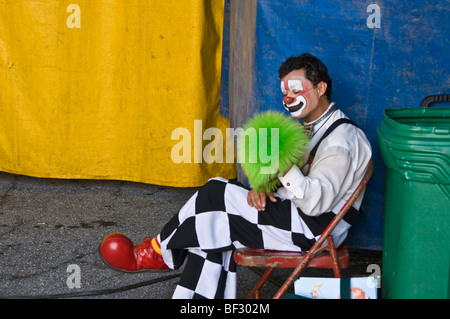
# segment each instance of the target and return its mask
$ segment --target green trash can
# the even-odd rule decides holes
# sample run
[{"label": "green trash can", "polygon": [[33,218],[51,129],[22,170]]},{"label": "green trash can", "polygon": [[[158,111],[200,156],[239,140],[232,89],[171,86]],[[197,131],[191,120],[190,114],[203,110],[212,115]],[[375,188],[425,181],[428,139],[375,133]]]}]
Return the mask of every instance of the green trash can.
[{"label": "green trash can", "polygon": [[450,297],[450,179],[450,108],[385,109],[383,120],[377,129],[380,152],[386,168],[385,177],[385,196],[382,271],[382,297],[397,299],[421,299],[425,298],[442,299]]}]

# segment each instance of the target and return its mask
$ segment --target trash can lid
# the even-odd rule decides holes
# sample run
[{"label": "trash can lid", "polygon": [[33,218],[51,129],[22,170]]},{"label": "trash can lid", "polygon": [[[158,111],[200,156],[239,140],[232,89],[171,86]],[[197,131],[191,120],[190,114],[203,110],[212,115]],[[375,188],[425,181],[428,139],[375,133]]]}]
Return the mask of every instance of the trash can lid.
[{"label": "trash can lid", "polygon": [[377,128],[378,142],[381,156],[387,168],[395,170],[407,180],[441,184],[450,187],[450,108],[405,108],[403,109],[386,109],[384,112],[384,118]]}]

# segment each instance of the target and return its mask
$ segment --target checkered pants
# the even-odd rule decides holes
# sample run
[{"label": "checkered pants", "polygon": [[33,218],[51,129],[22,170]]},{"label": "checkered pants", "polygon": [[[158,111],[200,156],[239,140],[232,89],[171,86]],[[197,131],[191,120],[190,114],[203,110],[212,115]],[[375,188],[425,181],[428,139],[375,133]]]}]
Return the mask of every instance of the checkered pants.
[{"label": "checkered pants", "polygon": [[[236,298],[236,264],[233,257],[234,249],[242,247],[247,247],[255,249],[267,249],[291,251],[306,251],[313,245],[335,214],[331,213],[325,213],[318,217],[310,217],[302,213],[291,201],[278,198],[276,203],[267,200],[265,211],[260,212],[247,204],[248,189],[238,183],[219,178],[209,180],[196,194],[194,194],[177,214],[165,225],[160,234],[160,242],[164,260],[169,267],[175,269],[179,269],[187,258],[187,261],[178,285],[172,298]],[[335,230],[333,236],[341,243],[351,225],[343,220]]]}]

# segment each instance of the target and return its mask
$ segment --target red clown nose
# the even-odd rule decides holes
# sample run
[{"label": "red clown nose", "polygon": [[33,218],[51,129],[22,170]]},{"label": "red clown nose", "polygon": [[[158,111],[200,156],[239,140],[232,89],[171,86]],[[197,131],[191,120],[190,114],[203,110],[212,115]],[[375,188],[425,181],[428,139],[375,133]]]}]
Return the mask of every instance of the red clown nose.
[{"label": "red clown nose", "polygon": [[283,99],[283,102],[288,105],[293,103],[295,100],[295,98],[287,96],[286,95]]}]

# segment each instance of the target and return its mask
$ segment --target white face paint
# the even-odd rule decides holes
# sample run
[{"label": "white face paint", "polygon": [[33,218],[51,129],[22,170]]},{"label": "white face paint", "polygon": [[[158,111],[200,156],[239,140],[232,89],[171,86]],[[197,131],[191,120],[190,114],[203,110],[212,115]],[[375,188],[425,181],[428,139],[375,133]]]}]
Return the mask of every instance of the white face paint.
[{"label": "white face paint", "polygon": [[284,95],[288,93],[288,91],[293,91],[291,92],[297,93],[301,92],[303,89],[303,84],[301,80],[299,79],[292,79],[294,80],[282,81],[281,82],[281,89]]},{"label": "white face paint", "polygon": [[[292,117],[298,117],[302,113],[306,106],[306,101],[305,97],[300,94],[303,90],[303,84],[301,80],[297,79],[293,79],[286,81],[281,81],[281,89],[284,96],[283,101],[283,105],[285,109],[289,111]],[[289,92],[293,92],[295,94],[299,94],[295,98],[286,96]]]}]

